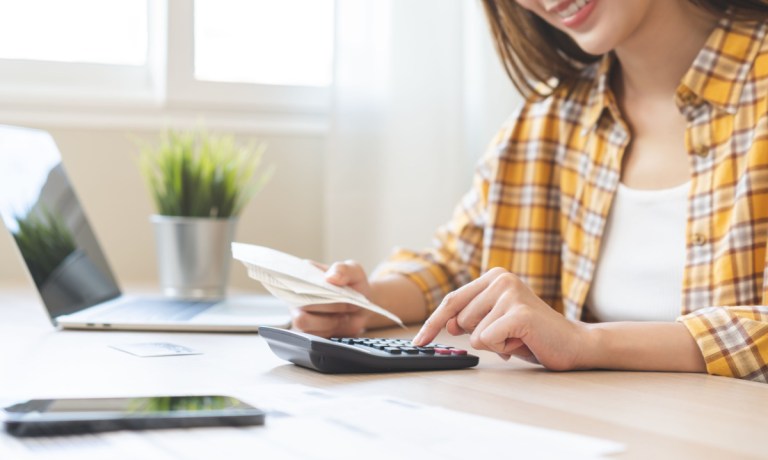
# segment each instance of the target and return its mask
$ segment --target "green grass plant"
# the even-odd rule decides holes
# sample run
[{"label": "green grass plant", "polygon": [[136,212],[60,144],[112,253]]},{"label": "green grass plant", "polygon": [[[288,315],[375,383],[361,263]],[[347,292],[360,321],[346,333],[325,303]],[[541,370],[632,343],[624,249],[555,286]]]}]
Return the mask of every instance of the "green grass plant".
[{"label": "green grass plant", "polygon": [[161,135],[159,146],[143,145],[140,151],[140,167],[156,205],[159,214],[168,216],[218,218],[237,217],[247,203],[267,182],[275,171],[273,167],[260,169],[265,148],[264,144],[238,144],[232,135],[212,134],[204,130],[188,131],[168,130]]}]

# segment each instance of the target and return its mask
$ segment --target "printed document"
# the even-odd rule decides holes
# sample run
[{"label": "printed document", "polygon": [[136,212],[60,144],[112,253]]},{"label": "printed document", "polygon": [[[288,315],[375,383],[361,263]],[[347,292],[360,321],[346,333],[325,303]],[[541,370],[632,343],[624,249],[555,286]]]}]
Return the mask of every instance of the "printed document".
[{"label": "printed document", "polygon": [[593,459],[624,452],[626,446],[609,440],[504,421],[382,395],[348,396],[302,385],[263,384],[226,392],[268,412],[264,426],[129,431],[56,437],[16,438],[0,433],[0,458],[18,460],[133,460],[139,458],[157,460],[263,459],[330,460],[360,458],[369,460],[416,459],[465,460],[470,458]]}]

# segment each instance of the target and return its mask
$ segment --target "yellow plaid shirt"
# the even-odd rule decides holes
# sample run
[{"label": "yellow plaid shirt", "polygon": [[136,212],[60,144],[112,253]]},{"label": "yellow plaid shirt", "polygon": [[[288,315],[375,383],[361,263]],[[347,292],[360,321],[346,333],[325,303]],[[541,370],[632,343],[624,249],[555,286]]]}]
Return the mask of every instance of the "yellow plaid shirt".
[{"label": "yellow plaid shirt", "polygon": [[[437,231],[433,248],[418,252],[398,249],[379,269],[377,274],[398,273],[407,276],[422,289],[432,310],[447,293],[473,280],[492,267],[502,267],[520,276],[543,300],[570,319],[591,319],[585,301],[593,276],[607,216],[619,182],[622,158],[631,137],[608,83],[613,59],[608,56],[586,70],[578,83],[543,99],[529,99],[502,130],[477,168],[473,186],[458,205],[451,221]],[[768,275],[765,250],[768,238],[768,44],[766,23],[745,23],[722,19],[676,90],[676,104],[687,120],[685,141],[692,175],[688,199],[685,272],[682,290],[681,320],[697,341],[710,373],[768,382]]]}]

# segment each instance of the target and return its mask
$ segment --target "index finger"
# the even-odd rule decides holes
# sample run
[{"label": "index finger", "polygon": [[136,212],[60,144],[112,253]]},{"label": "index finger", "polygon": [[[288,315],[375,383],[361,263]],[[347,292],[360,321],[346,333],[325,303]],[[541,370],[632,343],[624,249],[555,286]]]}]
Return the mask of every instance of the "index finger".
[{"label": "index finger", "polygon": [[415,346],[422,346],[431,342],[448,322],[452,318],[456,316],[462,310],[481,292],[485,290],[496,277],[505,270],[494,268],[487,272],[483,275],[446,296],[441,303],[425,322],[424,324],[412,341]]}]

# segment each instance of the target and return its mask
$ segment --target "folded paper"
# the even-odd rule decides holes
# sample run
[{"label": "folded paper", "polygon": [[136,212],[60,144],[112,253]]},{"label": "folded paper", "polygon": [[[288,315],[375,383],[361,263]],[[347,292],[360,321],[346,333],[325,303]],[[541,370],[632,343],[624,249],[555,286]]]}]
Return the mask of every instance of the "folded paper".
[{"label": "folded paper", "polygon": [[241,243],[232,243],[232,256],[246,266],[249,277],[261,282],[270,293],[290,304],[299,307],[315,304],[344,303],[356,305],[381,315],[404,327],[399,317],[373,303],[362,294],[348,287],[334,285],[325,280],[325,273],[309,261],[266,247]]}]

